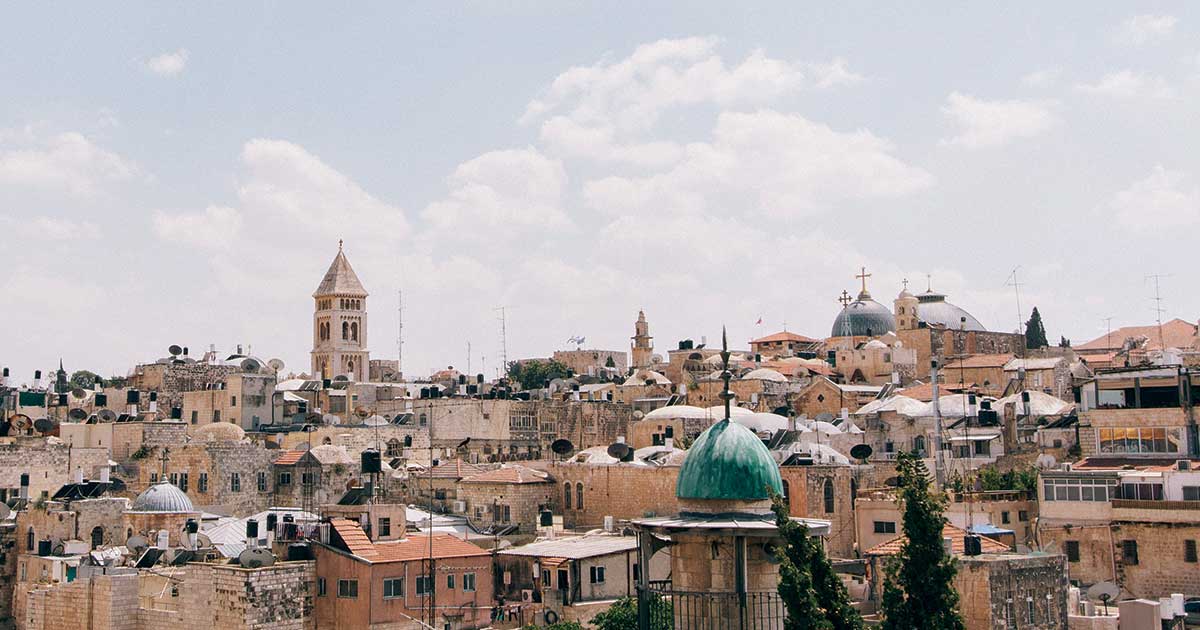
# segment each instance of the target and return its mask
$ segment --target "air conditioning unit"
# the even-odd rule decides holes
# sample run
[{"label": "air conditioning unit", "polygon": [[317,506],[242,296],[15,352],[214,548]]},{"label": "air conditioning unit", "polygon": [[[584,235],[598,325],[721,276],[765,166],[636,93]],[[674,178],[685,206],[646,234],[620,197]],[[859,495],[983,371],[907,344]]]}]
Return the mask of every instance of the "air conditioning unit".
[{"label": "air conditioning unit", "polygon": [[1191,469],[1190,464],[1190,460],[1177,460],[1176,465],[1177,470],[1186,471]]},{"label": "air conditioning unit", "polygon": [[457,500],[452,503],[452,511],[455,513],[460,514],[466,512],[466,505],[465,501]]},{"label": "air conditioning unit", "polygon": [[521,592],[521,599],[523,603],[533,603],[533,593],[532,589],[523,589]]},{"label": "air conditioning unit", "polygon": [[1065,462],[1060,465],[1060,470],[1063,471],[1068,472],[1072,470],[1072,464],[1068,462]]},{"label": "air conditioning unit", "polygon": [[611,532],[615,530],[615,518],[611,515],[605,515],[603,521],[603,527],[606,532]]}]

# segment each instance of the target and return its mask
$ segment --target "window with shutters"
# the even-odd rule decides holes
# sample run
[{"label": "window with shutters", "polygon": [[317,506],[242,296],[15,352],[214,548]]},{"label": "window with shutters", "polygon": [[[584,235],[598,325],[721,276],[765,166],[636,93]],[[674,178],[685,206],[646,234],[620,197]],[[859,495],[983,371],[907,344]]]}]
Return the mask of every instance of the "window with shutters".
[{"label": "window with shutters", "polygon": [[465,591],[472,592],[476,590],[476,573],[464,573],[462,577],[462,590]]},{"label": "window with shutters", "polygon": [[230,473],[230,492],[241,492],[240,474],[238,473]]},{"label": "window with shutters", "polygon": [[208,493],[208,474],[203,472],[199,474],[198,480],[198,484],[197,488],[199,492],[204,493]]},{"label": "window with shutters", "polygon": [[258,492],[266,492],[268,487],[267,480],[267,474],[265,471],[257,472],[257,488]]},{"label": "window with shutters", "polygon": [[1193,539],[1184,540],[1184,561],[1190,563],[1197,563],[1198,559],[1197,552],[1197,541]]},{"label": "window with shutters", "polygon": [[1065,549],[1068,561],[1071,562],[1080,562],[1080,547],[1078,541],[1069,540],[1065,542]]}]

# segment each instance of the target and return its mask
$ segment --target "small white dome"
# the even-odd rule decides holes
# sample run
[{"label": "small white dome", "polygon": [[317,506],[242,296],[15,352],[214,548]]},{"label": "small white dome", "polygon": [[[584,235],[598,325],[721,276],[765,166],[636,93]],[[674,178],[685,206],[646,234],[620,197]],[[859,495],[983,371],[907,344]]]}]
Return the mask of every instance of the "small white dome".
[{"label": "small white dome", "polygon": [[781,373],[775,370],[768,368],[759,368],[749,372],[741,378],[744,380],[763,380],[775,382],[787,382],[787,378]]},{"label": "small white dome", "polygon": [[129,511],[139,512],[188,513],[196,511],[192,502],[186,493],[167,481],[162,481],[151,486],[138,495],[131,504]]},{"label": "small white dome", "polygon": [[245,437],[245,431],[239,426],[233,423],[227,422],[216,422],[203,426],[196,430],[194,439],[199,442],[241,442]]}]

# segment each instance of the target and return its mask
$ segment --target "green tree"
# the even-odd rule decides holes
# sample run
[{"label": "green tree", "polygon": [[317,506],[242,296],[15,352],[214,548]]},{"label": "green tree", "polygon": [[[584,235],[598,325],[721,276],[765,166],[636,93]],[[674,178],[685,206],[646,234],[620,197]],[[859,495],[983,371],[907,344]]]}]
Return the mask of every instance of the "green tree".
[{"label": "green tree", "polygon": [[611,355],[607,357],[605,363],[605,367],[610,368],[615,368],[616,366],[614,359]]},{"label": "green tree", "polygon": [[921,460],[909,454],[900,454],[897,464],[899,475],[899,498],[903,505],[903,527],[904,539],[900,551],[887,565],[882,608],[884,630],[965,630],[965,625],[957,609],[959,597],[952,583],[957,570],[954,558],[944,552],[942,536],[946,496],[930,491],[928,472]]},{"label": "green tree", "polygon": [[509,363],[507,373],[510,380],[520,383],[523,389],[534,389],[546,387],[550,381],[556,378],[565,378],[570,375],[570,371],[563,363],[553,360],[544,361],[539,359],[533,359],[525,361],[515,361]]},{"label": "green tree", "polygon": [[1025,323],[1025,331],[1026,345],[1027,349],[1034,349],[1043,348],[1048,346],[1045,330],[1039,310],[1035,306],[1032,311],[1030,319]]},{"label": "green tree", "polygon": [[1064,336],[1060,336],[1059,347],[1067,348],[1071,347],[1071,340]]},{"label": "green tree", "polygon": [[97,381],[101,378],[96,374],[87,370],[79,370],[71,374],[68,383],[71,388],[92,389]]},{"label": "green tree", "polygon": [[788,507],[781,496],[772,493],[772,507],[782,542],[780,550],[780,582],[778,590],[787,611],[784,630],[861,630],[864,626],[861,617],[851,604],[848,593],[835,571],[819,541],[810,535],[806,525],[790,518]]},{"label": "green tree", "polygon": [[[638,614],[636,600],[629,597],[623,597],[614,602],[609,608],[599,613],[592,619],[591,624],[600,630],[638,630]],[[670,600],[656,595],[650,595],[648,599],[650,610],[650,630],[670,630],[674,627],[673,606]]]}]

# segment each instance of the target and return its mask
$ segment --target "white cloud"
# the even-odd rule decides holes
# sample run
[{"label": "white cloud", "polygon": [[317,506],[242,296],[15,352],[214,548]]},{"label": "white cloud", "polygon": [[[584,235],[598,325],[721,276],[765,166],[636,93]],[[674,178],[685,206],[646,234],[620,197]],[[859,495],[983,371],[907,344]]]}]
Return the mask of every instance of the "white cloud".
[{"label": "white cloud", "polygon": [[93,222],[62,217],[40,216],[18,218],[10,216],[0,215],[0,223],[3,233],[20,236],[21,240],[26,243],[62,242],[98,239],[101,235],[101,229]]},{"label": "white cloud", "polygon": [[1000,100],[988,101],[954,91],[948,97],[941,111],[958,126],[958,134],[942,143],[973,148],[980,148],[1000,146],[1017,139],[1037,136],[1053,127],[1057,121],[1053,111],[1054,103],[1047,101],[1019,100]]},{"label": "white cloud", "polygon": [[422,215],[433,227],[462,234],[476,232],[482,235],[497,236],[528,229],[561,228],[569,223],[561,204],[567,181],[565,169],[559,161],[548,158],[533,148],[491,151],[458,166],[447,182],[450,188],[449,196],[426,207]]},{"label": "white cloud", "polygon": [[178,244],[186,244],[203,248],[224,249],[230,247],[239,234],[243,221],[240,212],[233,208],[221,206],[209,206],[202,213],[192,214],[170,215],[157,210],[153,217],[154,232],[162,239]]},{"label": "white cloud", "polygon": [[1025,75],[1021,78],[1022,84],[1028,87],[1032,87],[1037,88],[1050,86],[1057,82],[1061,74],[1061,68],[1054,67],[1038,69]]},{"label": "white cloud", "polygon": [[1149,233],[1163,229],[1181,226],[1193,226],[1200,222],[1200,190],[1194,185],[1189,185],[1189,179],[1184,173],[1166,170],[1162,165],[1157,165],[1148,176],[1116,194],[1109,204],[1118,223],[1132,229]]},{"label": "white cloud", "polygon": [[827,64],[815,63],[809,63],[808,67],[814,78],[816,87],[824,89],[841,86],[856,85],[864,80],[863,76],[849,70],[847,60],[838,56]]},{"label": "white cloud", "polygon": [[144,62],[144,66],[147,71],[162,77],[174,77],[182,73],[186,66],[189,56],[189,52],[185,49],[181,48],[175,51],[167,52],[152,57]]},{"label": "white cloud", "polygon": [[1175,91],[1162,77],[1135,73],[1130,70],[1123,70],[1105,74],[1098,82],[1091,84],[1078,84],[1077,89],[1085,93],[1125,99],[1142,98],[1171,98],[1175,97]]},{"label": "white cloud", "polygon": [[1114,41],[1126,45],[1138,46],[1168,39],[1173,35],[1178,19],[1170,15],[1143,14],[1130,17],[1122,22],[1113,35]]},{"label": "white cloud", "polygon": [[708,212],[768,214],[778,216],[797,216],[831,208],[845,201],[900,197],[931,186],[932,175],[895,157],[891,143],[865,130],[842,133],[798,115],[765,110],[753,113],[724,112],[719,117],[711,143],[690,143],[681,163],[666,173],[644,177],[611,176],[587,183],[583,194],[590,207],[614,214],[634,214],[642,212],[671,212],[693,214]]},{"label": "white cloud", "polygon": [[75,196],[85,197],[97,194],[110,184],[130,180],[141,174],[137,165],[115,153],[99,147],[82,134],[75,132],[60,133],[43,139],[27,129],[21,146],[10,148],[0,146],[0,183],[50,190],[61,190]]}]

